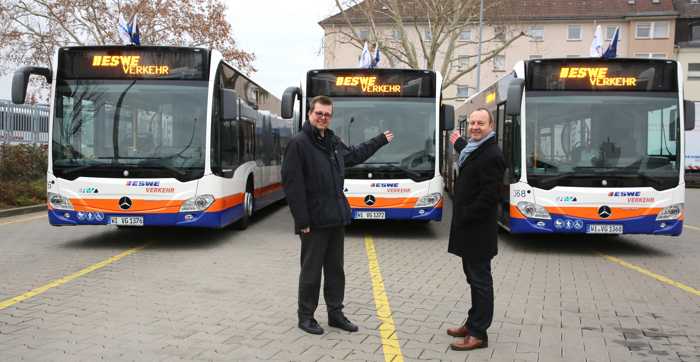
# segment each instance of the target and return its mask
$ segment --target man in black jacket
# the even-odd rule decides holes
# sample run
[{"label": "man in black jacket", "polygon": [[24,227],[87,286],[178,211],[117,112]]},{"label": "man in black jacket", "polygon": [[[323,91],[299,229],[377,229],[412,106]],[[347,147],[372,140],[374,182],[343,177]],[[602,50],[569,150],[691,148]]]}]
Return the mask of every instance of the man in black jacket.
[{"label": "man in black jacket", "polygon": [[300,329],[313,334],[322,334],[323,330],[313,316],[318,303],[322,269],[324,273],[324,298],[327,304],[329,325],[351,332],[357,331],[358,327],[348,320],[342,312],[345,286],[345,277],[343,268],[344,242],[344,227],[351,222],[351,210],[344,193],[344,168],[363,162],[394,138],[390,130],[356,146],[346,146],[329,128],[332,116],[332,101],[329,97],[319,96],[312,99],[309,106],[308,121],[303,124],[303,130],[291,140],[287,147],[282,168],[282,183],[294,221],[295,232],[301,236],[301,269],[299,281],[298,324]]},{"label": "man in black jacket", "polygon": [[499,187],[502,183],[505,167],[503,155],[497,144],[494,129],[495,124],[488,110],[481,108],[469,114],[469,141],[464,140],[457,131],[453,133],[450,139],[459,155],[458,163],[459,174],[455,182],[453,216],[451,226],[448,251],[461,257],[465,275],[470,286],[472,307],[468,310],[468,317],[465,324],[456,328],[448,328],[447,334],[461,338],[450,345],[453,350],[471,350],[488,346],[488,337],[486,332],[492,321],[494,305],[493,284],[491,270],[491,260],[497,253],[497,207],[499,200]]}]

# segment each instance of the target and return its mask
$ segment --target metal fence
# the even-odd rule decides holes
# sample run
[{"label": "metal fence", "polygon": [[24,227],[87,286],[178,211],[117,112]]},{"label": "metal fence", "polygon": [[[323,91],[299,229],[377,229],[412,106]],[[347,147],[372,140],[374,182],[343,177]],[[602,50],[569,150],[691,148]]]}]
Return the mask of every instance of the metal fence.
[{"label": "metal fence", "polygon": [[6,100],[0,100],[0,143],[17,144],[33,144],[48,145],[49,139],[48,128],[49,130],[49,108],[45,105],[18,105]]}]

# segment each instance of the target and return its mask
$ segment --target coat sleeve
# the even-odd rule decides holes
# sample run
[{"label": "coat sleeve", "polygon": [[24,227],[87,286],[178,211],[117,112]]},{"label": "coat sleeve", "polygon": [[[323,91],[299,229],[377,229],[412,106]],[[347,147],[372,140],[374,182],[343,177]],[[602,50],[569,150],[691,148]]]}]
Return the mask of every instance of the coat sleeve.
[{"label": "coat sleeve", "polygon": [[283,188],[295,223],[295,232],[304,229],[310,226],[310,218],[308,208],[305,185],[305,181],[303,151],[301,146],[298,141],[292,140],[287,147],[281,171],[282,181]]},{"label": "coat sleeve", "polygon": [[343,158],[346,167],[350,167],[361,163],[371,157],[375,152],[388,143],[386,137],[383,133],[365,142],[352,146],[347,146],[338,138],[338,148]]},{"label": "coat sleeve", "polygon": [[474,202],[463,206],[461,214],[463,218],[461,222],[465,223],[478,221],[486,217],[490,217],[489,213],[499,201],[500,196],[499,192],[499,188],[503,180],[503,176],[505,171],[505,162],[500,149],[494,156],[484,159],[481,163],[480,167],[482,171],[479,176],[478,189],[478,194]]},{"label": "coat sleeve", "polygon": [[462,137],[459,137],[453,146],[457,154],[459,154],[462,150],[467,145],[467,141]]}]

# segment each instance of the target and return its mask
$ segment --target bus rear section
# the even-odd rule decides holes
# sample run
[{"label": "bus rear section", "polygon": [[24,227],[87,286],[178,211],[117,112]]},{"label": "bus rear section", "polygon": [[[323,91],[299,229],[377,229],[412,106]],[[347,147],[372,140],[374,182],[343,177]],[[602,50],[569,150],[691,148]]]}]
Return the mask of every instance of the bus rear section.
[{"label": "bus rear section", "polygon": [[439,96],[440,92],[440,76],[432,71],[387,69],[339,69],[310,71],[307,76],[306,96],[307,102],[316,95],[330,96],[333,101],[333,118],[330,129],[347,145],[359,144],[387,130],[391,130],[395,136],[391,143],[383,147],[363,163],[346,168],[344,189],[352,210],[353,219],[438,221],[442,219],[443,195],[443,182],[439,172],[438,136],[443,128]]}]

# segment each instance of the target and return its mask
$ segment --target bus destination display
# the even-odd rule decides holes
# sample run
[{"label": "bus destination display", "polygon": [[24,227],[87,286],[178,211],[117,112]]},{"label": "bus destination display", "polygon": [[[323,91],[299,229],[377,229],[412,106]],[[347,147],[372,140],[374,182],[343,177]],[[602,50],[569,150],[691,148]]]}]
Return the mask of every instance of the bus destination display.
[{"label": "bus destination display", "polygon": [[61,49],[59,56],[59,70],[61,78],[76,79],[164,79],[191,80],[206,79],[207,73],[207,52],[199,49],[179,49],[163,47],[143,48],[118,48],[73,48]]},{"label": "bus destination display", "polygon": [[307,88],[310,96],[319,95],[324,95],[332,97],[358,97],[362,96],[379,97],[430,97],[435,95],[435,76],[433,72],[380,69],[369,70],[363,69],[355,69],[351,70],[313,71],[309,73]]},{"label": "bus destination display", "polygon": [[652,60],[627,60],[612,62],[602,60],[593,59],[584,61],[564,60],[548,60],[528,62],[528,75],[527,84],[529,90],[552,90],[573,91],[592,90],[653,91],[671,92],[677,90],[677,79],[673,76],[676,71],[676,64],[671,62]]}]

